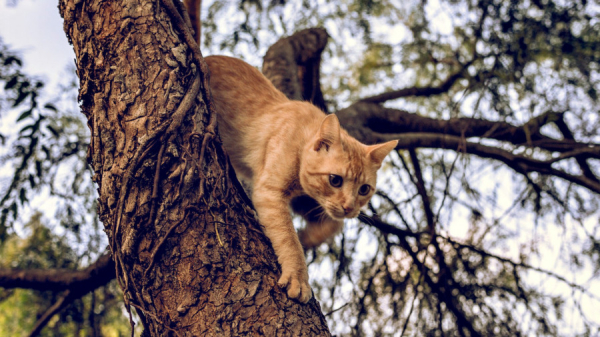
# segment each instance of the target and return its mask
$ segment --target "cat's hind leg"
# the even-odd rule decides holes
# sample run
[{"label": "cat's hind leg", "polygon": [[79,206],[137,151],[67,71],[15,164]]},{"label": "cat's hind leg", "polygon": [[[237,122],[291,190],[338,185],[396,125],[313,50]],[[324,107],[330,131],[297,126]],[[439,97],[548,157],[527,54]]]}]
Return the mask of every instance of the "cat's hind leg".
[{"label": "cat's hind leg", "polygon": [[323,214],[319,222],[311,221],[307,221],[306,227],[298,233],[299,238],[302,245],[305,249],[316,247],[320,245],[328,239],[332,237],[339,232],[340,232],[343,227],[343,220],[335,220]]},{"label": "cat's hind leg", "polygon": [[298,233],[299,238],[302,245],[305,249],[316,247],[318,246],[342,230],[343,224],[343,220],[334,220],[327,215],[317,201],[310,197],[305,195],[301,195],[292,199],[290,206],[295,213],[301,215],[306,221],[306,227]]}]

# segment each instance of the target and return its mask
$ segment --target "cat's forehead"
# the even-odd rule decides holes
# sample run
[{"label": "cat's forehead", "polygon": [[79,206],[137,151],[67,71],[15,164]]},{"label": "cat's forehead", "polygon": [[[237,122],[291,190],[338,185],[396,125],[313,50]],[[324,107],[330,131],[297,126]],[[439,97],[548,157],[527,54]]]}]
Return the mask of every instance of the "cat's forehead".
[{"label": "cat's forehead", "polygon": [[361,183],[376,178],[376,170],[372,164],[363,145],[357,141],[352,139],[343,143],[344,168],[342,174],[347,178]]}]

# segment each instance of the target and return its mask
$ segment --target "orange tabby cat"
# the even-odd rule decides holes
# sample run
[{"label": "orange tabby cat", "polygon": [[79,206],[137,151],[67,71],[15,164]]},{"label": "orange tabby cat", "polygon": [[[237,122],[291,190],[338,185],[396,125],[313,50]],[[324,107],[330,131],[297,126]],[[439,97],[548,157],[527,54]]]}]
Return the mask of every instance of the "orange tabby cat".
[{"label": "orange tabby cat", "polygon": [[[317,246],[340,230],[343,224],[343,219],[356,217],[373,194],[376,182],[376,174],[384,158],[397,144],[397,140],[378,145],[365,146],[342,130],[336,115],[326,115],[311,103],[289,100],[279,91],[258,70],[241,60],[223,56],[211,56],[206,58],[211,73],[210,84],[218,116],[219,133],[238,177],[251,189],[251,197],[266,235],[270,239],[282,269],[282,274],[278,282],[280,286],[287,286],[287,295],[305,303],[311,298],[307,269],[302,246],[309,247]],[[308,222],[306,228],[297,235],[293,226],[289,206],[292,198],[306,194],[318,203],[321,214],[317,216],[304,214]]]}]

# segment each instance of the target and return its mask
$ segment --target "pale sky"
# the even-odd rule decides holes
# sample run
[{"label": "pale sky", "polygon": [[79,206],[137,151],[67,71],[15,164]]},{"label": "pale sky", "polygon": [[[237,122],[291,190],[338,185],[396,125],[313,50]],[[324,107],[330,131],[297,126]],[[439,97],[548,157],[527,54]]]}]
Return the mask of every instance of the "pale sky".
[{"label": "pale sky", "polygon": [[9,5],[16,0],[0,0],[0,36],[13,52],[18,52],[24,61],[24,71],[30,75],[42,76],[43,79],[49,81],[47,88],[52,88],[62,75],[66,73],[67,65],[74,64],[74,53],[67,39],[62,27],[62,19],[59,14],[58,7],[58,1],[46,0],[17,0],[17,5]]}]

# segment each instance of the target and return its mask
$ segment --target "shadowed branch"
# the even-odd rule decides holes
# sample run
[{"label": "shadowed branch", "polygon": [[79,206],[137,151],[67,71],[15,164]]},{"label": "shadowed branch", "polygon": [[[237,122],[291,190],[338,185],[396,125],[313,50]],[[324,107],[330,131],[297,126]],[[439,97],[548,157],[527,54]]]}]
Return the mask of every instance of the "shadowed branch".
[{"label": "shadowed branch", "polygon": [[72,293],[82,295],[106,284],[115,278],[115,274],[114,263],[110,255],[107,254],[102,256],[93,264],[82,270],[56,269],[0,269],[0,287],[7,289],[18,288],[29,289],[43,291],[58,291],[71,290]]}]

